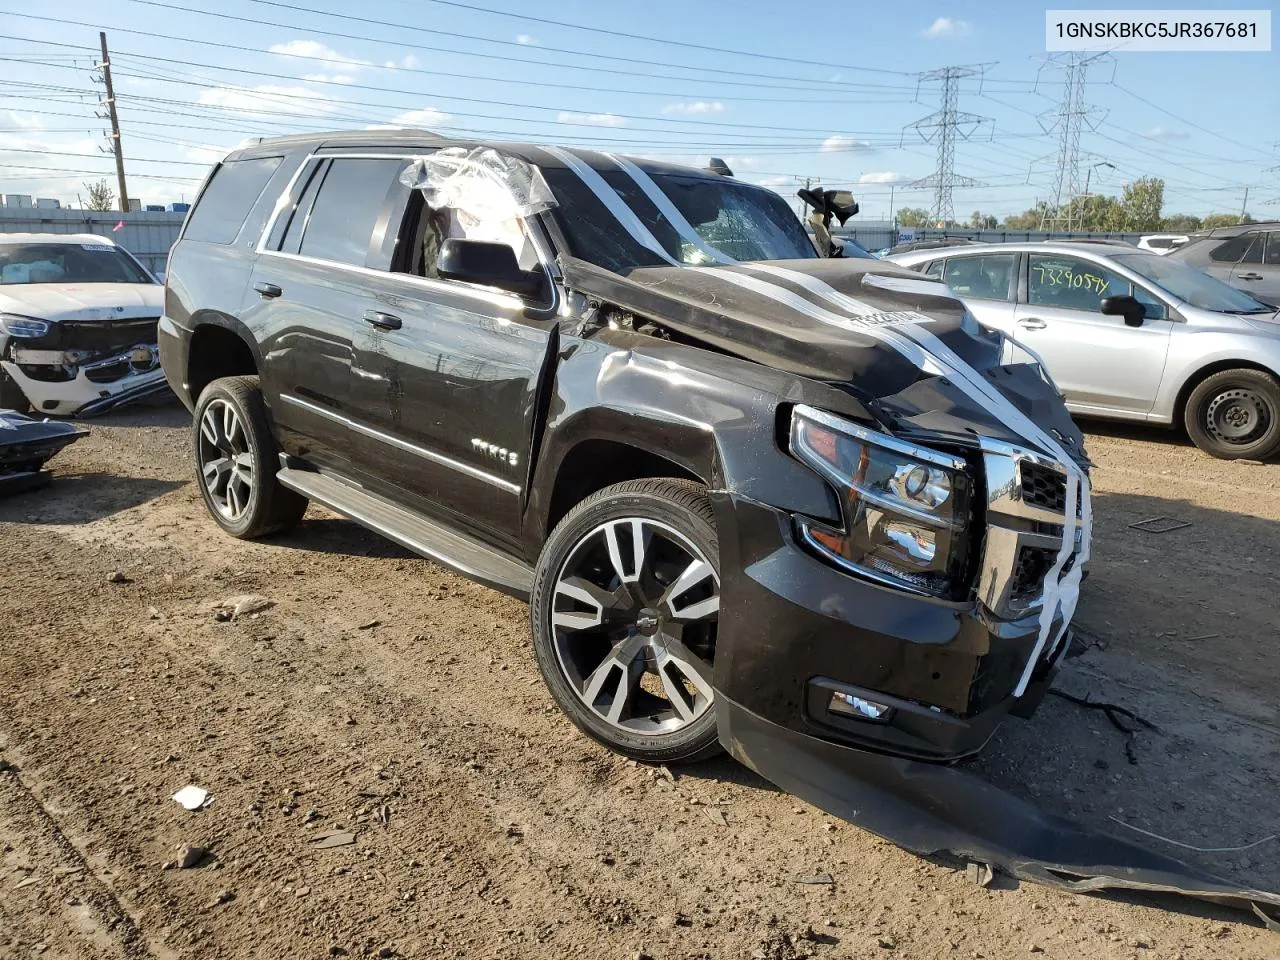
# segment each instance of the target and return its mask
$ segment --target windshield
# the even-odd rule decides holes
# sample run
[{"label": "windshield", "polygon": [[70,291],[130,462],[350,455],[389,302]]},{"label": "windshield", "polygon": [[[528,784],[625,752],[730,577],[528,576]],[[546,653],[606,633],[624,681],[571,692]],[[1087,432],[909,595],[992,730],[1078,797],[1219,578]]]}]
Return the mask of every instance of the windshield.
[{"label": "windshield", "polygon": [[0,285],[72,283],[106,283],[151,284],[156,282],[140,268],[134,260],[115,246],[87,243],[44,243],[0,244]]},{"label": "windshield", "polygon": [[[818,253],[800,223],[783,198],[772,191],[722,177],[678,174],[653,174],[652,179],[706,243],[732,259],[744,261],[816,258]],[[634,267],[667,265],[663,259],[637,242],[574,172],[564,168],[543,168],[543,173],[558,201],[554,212],[575,256],[618,273]],[[687,265],[713,262],[698,245],[678,232],[629,175],[621,171],[597,171],[658,240],[671,258]]]},{"label": "windshield", "polygon": [[1274,310],[1245,293],[1191,266],[1157,255],[1123,254],[1112,257],[1115,261],[1147,279],[1178,299],[1202,309],[1225,313],[1270,313]]}]

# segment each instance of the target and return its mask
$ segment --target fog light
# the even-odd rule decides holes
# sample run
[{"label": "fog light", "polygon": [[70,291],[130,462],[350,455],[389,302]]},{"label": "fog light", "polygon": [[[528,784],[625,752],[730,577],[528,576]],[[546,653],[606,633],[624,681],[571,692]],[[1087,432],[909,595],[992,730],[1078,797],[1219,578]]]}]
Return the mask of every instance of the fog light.
[{"label": "fog light", "polygon": [[885,720],[892,711],[892,707],[847,693],[833,692],[827,711],[864,720]]}]

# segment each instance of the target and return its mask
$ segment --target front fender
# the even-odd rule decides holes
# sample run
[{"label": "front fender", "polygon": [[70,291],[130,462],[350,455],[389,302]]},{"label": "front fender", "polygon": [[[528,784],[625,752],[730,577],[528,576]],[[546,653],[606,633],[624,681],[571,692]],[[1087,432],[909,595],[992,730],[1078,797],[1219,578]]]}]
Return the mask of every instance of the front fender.
[{"label": "front fender", "polygon": [[1225,369],[1232,365],[1247,367],[1261,367],[1280,378],[1280,338],[1265,336],[1248,336],[1235,330],[1197,332],[1185,338],[1187,342],[1171,348],[1159,391],[1149,419],[1164,423],[1174,423],[1180,415],[1178,404],[1188,384],[1200,379],[1203,371],[1211,369]]},{"label": "front fender", "polygon": [[782,450],[779,423],[779,408],[796,403],[811,403],[863,421],[872,420],[856,399],[838,389],[732,357],[631,332],[610,330],[589,338],[563,338],[549,398],[546,429],[534,472],[526,526],[526,545],[535,556],[546,537],[552,492],[567,457],[583,442],[603,440],[626,445],[670,460],[706,483],[711,490],[747,497],[789,511],[832,520],[839,518],[834,498],[824,481]]}]

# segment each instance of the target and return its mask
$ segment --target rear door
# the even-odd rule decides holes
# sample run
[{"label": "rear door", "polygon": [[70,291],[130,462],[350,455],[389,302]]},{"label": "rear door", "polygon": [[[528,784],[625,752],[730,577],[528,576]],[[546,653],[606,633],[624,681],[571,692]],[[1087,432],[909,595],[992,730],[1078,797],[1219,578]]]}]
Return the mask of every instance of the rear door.
[{"label": "rear door", "polygon": [[1280,231],[1270,231],[1260,235],[1260,241],[1255,244],[1261,254],[1259,262],[1241,262],[1233,268],[1231,281],[1233,285],[1268,303],[1280,305]]},{"label": "rear door", "polygon": [[1018,255],[1015,251],[972,255],[955,255],[947,258],[939,276],[955,294],[963,300],[978,321],[985,326],[1007,333],[1012,333],[1017,285],[1017,269]]},{"label": "rear door", "polygon": [[258,329],[269,380],[264,386],[286,450],[343,472],[359,472],[367,456],[351,427],[360,416],[354,388],[355,340],[364,328],[363,314],[373,305],[367,262],[375,228],[404,162],[395,158],[371,156],[311,157],[302,166],[263,241],[242,314]]},{"label": "rear door", "polygon": [[[1025,289],[1015,310],[1015,336],[1038,353],[1073,409],[1139,417],[1151,411],[1163,372],[1173,325],[1166,306],[1157,296],[1100,264],[1074,256],[1046,253],[1028,253]],[[1121,317],[1100,314],[1100,302],[1105,296],[1132,294],[1147,304],[1148,318],[1140,327],[1128,327]]]}]

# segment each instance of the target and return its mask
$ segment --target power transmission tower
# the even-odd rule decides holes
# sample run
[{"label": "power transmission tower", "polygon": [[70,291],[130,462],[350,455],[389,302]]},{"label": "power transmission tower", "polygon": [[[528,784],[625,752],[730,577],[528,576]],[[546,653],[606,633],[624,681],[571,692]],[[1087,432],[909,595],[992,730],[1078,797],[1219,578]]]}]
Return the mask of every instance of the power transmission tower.
[{"label": "power transmission tower", "polygon": [[105,119],[109,119],[111,126],[111,133],[108,137],[111,149],[107,151],[114,156],[118,182],[120,210],[124,212],[129,211],[129,200],[126,182],[123,153],[106,36],[105,32],[100,32],[100,41],[102,61],[93,68],[101,73],[101,79],[105,89],[105,103],[99,105],[105,105],[109,115]]},{"label": "power transmission tower", "polygon": [[918,85],[938,81],[941,85],[939,110],[907,126],[904,130],[915,130],[925,143],[937,143],[937,167],[932,175],[910,182],[908,187],[933,188],[934,194],[931,214],[935,224],[944,225],[954,220],[953,188],[959,186],[978,186],[978,181],[954,173],[955,149],[957,137],[968,141],[983,125],[991,122],[990,118],[962,112],[957,109],[960,80],[976,76],[981,78],[991,64],[965,66],[951,66],[918,74]]},{"label": "power transmission tower", "polygon": [[1070,232],[1082,224],[1083,212],[1077,203],[1080,193],[1080,140],[1083,127],[1095,129],[1105,117],[1105,112],[1086,104],[1085,93],[1089,67],[1111,58],[1109,53],[1086,55],[1076,52],[1050,57],[1041,69],[1062,70],[1065,76],[1062,99],[1057,110],[1037,118],[1046,133],[1058,132],[1059,144],[1053,203],[1046,208],[1042,216],[1041,230],[1061,229]]}]

